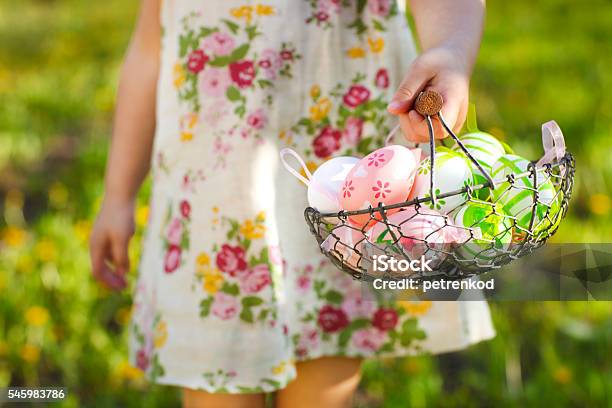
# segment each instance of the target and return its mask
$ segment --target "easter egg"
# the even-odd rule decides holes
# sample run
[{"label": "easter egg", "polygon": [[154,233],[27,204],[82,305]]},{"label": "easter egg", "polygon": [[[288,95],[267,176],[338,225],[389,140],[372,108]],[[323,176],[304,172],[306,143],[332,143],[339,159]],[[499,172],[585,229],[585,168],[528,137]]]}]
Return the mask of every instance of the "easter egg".
[{"label": "easter egg", "polygon": [[468,202],[456,210],[452,216],[455,225],[468,228],[472,231],[472,236],[460,243],[455,250],[456,255],[460,258],[465,259],[474,259],[478,261],[489,261],[499,254],[503,251],[508,249],[512,241],[512,221],[504,212],[501,206],[496,204],[488,204],[473,202]]},{"label": "easter egg", "polygon": [[[482,166],[484,170],[491,174],[493,166],[501,156],[505,154],[505,150],[502,144],[492,135],[482,132],[474,132],[463,135],[459,138],[470,153],[478,162]],[[474,164],[471,160],[468,159],[472,171],[473,181],[473,185],[485,184],[487,180],[485,177]],[[490,196],[491,192],[489,188],[484,188],[475,191],[475,196],[482,200],[487,200]],[[465,154],[458,144],[455,144],[451,150],[456,151],[461,154]]]},{"label": "easter egg", "polygon": [[[450,150],[440,148],[435,154],[435,181],[436,195],[450,192],[464,188],[466,184],[472,186],[472,173],[468,161],[464,156]],[[418,168],[414,183],[414,187],[410,194],[409,199],[426,197],[430,197],[430,178],[431,158],[428,157],[422,161]],[[431,200],[422,204],[438,211],[443,214],[447,214],[465,202],[466,198],[465,193],[444,198],[438,198],[434,209]]]},{"label": "easter egg", "polygon": [[351,169],[359,162],[359,158],[344,156],[330,159],[321,164],[312,175],[308,188],[308,199],[309,205],[322,213],[333,213],[338,212],[342,209],[338,199],[339,193],[346,178]]},{"label": "easter egg", "polygon": [[[387,222],[378,222],[368,233],[368,239],[370,243],[383,248],[391,246],[391,252],[396,252],[402,258],[405,253],[411,260],[419,258],[423,255],[437,265],[443,261],[453,237],[451,231],[452,227],[446,217],[432,210],[423,207],[416,210],[413,206],[389,216]],[[396,248],[398,244],[402,246],[402,250]]]},{"label": "easter egg", "polygon": [[333,228],[320,247],[326,253],[330,252],[344,263],[354,268],[359,268],[363,245],[367,238],[362,231],[357,228],[346,225],[340,225]]},{"label": "easter egg", "polygon": [[[391,145],[376,150],[366,156],[355,165],[346,178],[339,195],[341,205],[344,210],[351,211],[360,210],[378,206],[379,204],[388,205],[406,201],[413,184],[417,162],[416,156],[420,156],[420,151],[412,151],[406,147],[399,145]],[[349,221],[356,225],[365,225],[371,218],[369,214],[348,217]],[[374,212],[373,217],[380,219],[380,215]]]},{"label": "easter egg", "polygon": [[[516,178],[512,184],[507,179],[508,175],[513,174],[517,176],[528,172],[529,161],[519,156],[508,154],[501,157],[493,166],[492,176],[497,185],[493,193],[493,201],[500,204],[506,213],[516,218],[516,225],[524,230],[528,230],[532,219],[535,192],[532,174]],[[533,233],[538,232],[550,226],[551,221],[555,221],[560,210],[560,203],[558,195],[548,175],[544,172],[538,171],[536,179],[537,183],[538,200],[535,204],[535,216],[532,227]]]}]

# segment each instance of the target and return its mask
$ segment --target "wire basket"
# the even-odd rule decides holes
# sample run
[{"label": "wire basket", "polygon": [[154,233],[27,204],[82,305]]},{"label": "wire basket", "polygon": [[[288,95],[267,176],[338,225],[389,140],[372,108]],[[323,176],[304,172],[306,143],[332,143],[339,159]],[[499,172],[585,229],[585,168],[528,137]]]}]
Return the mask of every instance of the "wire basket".
[{"label": "wire basket", "polygon": [[[399,279],[461,279],[496,269],[530,253],[541,246],[555,233],[567,211],[574,181],[575,161],[572,155],[565,150],[562,134],[553,121],[543,125],[544,157],[536,163],[531,162],[523,172],[514,172],[496,180],[485,170],[448,126],[441,115],[442,97],[435,92],[427,91],[418,97],[414,108],[426,118],[429,130],[430,160],[430,176],[429,195],[400,203],[379,206],[357,211],[341,211],[337,213],[322,213],[311,207],[305,208],[305,218],[322,251],[338,268],[360,280],[372,280],[376,278]],[[435,138],[432,120],[436,115],[443,127],[486,181],[477,185],[466,185],[462,189],[440,193],[435,184]],[[376,268],[376,259],[394,259],[397,264],[427,260],[431,270]],[[511,215],[501,210],[501,201],[508,202],[509,195],[528,205]],[[459,197],[459,203],[444,215],[430,210],[446,199]],[[468,207],[473,207],[471,223],[453,224],[452,217]],[[350,217],[367,215],[369,221],[358,226],[350,222]],[[481,200],[483,192],[495,191],[494,197],[488,201]],[[401,222],[392,221],[398,212],[404,211]],[[372,232],[377,223],[376,230],[384,232],[379,235]]]}]

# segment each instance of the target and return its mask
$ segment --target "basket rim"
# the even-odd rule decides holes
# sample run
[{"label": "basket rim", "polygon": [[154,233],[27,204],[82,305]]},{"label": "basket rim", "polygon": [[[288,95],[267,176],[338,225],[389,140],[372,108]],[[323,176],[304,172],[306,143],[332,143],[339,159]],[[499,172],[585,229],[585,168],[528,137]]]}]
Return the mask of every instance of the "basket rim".
[{"label": "basket rim", "polygon": [[[306,212],[320,216],[322,218],[336,218],[345,219],[351,216],[370,214],[373,212],[383,213],[386,211],[415,205],[419,206],[424,203],[431,202],[431,197],[418,197],[411,200],[387,205],[380,205],[360,210],[353,210],[349,211],[343,210],[338,212],[322,213],[310,206],[306,208]],[[566,152],[564,157],[560,160],[554,163],[550,163],[546,164],[542,167],[535,167],[536,162],[532,161],[529,164],[535,168],[537,172],[546,171],[568,164],[572,164],[573,156],[570,152]],[[464,188],[436,195],[437,198],[445,198],[484,188],[491,187],[489,183],[487,182],[476,185],[463,187]],[[513,176],[516,178],[521,178],[531,174],[531,170]],[[494,204],[482,200],[482,204],[494,206]]]}]

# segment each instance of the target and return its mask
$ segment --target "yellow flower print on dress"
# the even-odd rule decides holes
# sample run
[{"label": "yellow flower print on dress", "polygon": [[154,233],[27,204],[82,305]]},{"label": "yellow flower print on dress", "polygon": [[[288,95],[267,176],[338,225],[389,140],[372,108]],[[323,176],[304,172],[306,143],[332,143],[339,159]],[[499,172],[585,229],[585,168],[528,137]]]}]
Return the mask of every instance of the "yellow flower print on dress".
[{"label": "yellow flower print on dress", "polygon": [[208,268],[204,271],[203,278],[203,288],[205,292],[211,295],[215,294],[219,289],[223,286],[224,280],[222,273],[216,268]]},{"label": "yellow flower print on dress", "polygon": [[198,116],[194,113],[188,113],[182,116],[180,121],[181,135],[181,141],[189,141],[193,139],[194,129],[198,121]]},{"label": "yellow flower print on dress", "polygon": [[196,260],[196,261],[199,266],[206,266],[210,265],[210,258],[208,254],[204,252],[203,252],[199,254]]},{"label": "yellow flower print on dress", "polygon": [[263,238],[265,231],[265,225],[263,225],[262,221],[258,221],[254,222],[251,220],[247,220],[241,225],[240,232],[245,238],[250,240]]},{"label": "yellow flower print on dress", "polygon": [[432,306],[432,301],[397,301],[398,305],[404,309],[408,314],[415,316],[419,316],[427,313]]},{"label": "yellow flower print on dress", "polygon": [[364,48],[357,46],[350,48],[347,51],[347,56],[350,58],[355,59],[364,58],[366,54],[366,50]]},{"label": "yellow flower print on dress", "polygon": [[273,367],[272,368],[272,374],[277,375],[278,375],[282,374],[285,370],[288,364],[288,362],[286,361],[282,361],[277,365]]},{"label": "yellow flower print on dress", "polygon": [[155,331],[153,343],[155,348],[161,348],[166,343],[168,335],[167,325],[165,321],[159,321],[155,327]]},{"label": "yellow flower print on dress", "polygon": [[310,90],[310,95],[312,99],[316,101],[320,95],[321,94],[321,90],[319,86],[317,85],[313,85]]},{"label": "yellow flower print on dress", "polygon": [[376,38],[370,37],[369,36],[368,41],[368,42],[371,52],[376,54],[382,52],[384,48],[385,42],[384,44],[384,39],[381,37]]},{"label": "yellow flower print on dress", "polygon": [[262,16],[267,16],[274,15],[275,11],[273,7],[268,5],[258,4],[255,8],[256,14]]},{"label": "yellow flower print on dress", "polygon": [[173,71],[173,84],[175,88],[178,88],[185,83],[186,77],[185,71],[183,65],[179,62],[178,62],[174,64]]},{"label": "yellow flower print on dress", "polygon": [[310,116],[311,120],[315,121],[319,121],[325,119],[329,113],[332,107],[332,103],[330,99],[326,97],[320,99],[317,103],[310,108]]}]

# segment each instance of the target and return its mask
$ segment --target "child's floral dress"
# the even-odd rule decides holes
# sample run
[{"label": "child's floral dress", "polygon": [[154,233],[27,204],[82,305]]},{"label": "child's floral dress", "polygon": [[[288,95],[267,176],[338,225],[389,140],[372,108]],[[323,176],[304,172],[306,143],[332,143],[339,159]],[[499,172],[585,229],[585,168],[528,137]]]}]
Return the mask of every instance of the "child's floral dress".
[{"label": "child's floral dress", "polygon": [[363,155],[381,145],[393,121],[384,109],[416,52],[404,14],[392,0],[276,0],[257,2],[230,0],[217,1],[163,0],[161,16],[163,28],[161,66],[157,97],[157,128],[152,162],[153,184],[148,231],[145,238],[131,328],[132,362],[156,382],[215,392],[241,393],[270,391],[282,388],[296,376],[295,362],[325,356],[396,356],[425,352],[437,353],[461,348],[494,335],[486,303],[406,301],[386,304],[362,300],[360,284],[336,269],[322,256],[303,219],[306,204],[306,188],[279,165],[279,149],[288,145],[300,153],[312,169],[333,155]]}]

